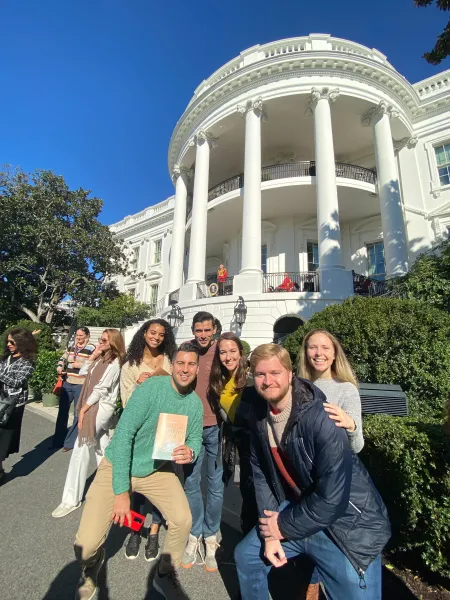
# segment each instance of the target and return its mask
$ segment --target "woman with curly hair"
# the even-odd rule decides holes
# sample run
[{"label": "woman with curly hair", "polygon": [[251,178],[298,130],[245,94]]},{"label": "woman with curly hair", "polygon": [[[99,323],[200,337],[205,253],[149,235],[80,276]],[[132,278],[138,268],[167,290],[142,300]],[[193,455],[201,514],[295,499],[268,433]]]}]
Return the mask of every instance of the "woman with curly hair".
[{"label": "woman with curly hair", "polygon": [[33,373],[36,354],[36,341],[32,333],[23,328],[15,328],[8,332],[2,361],[0,363],[0,396],[2,400],[0,412],[0,483],[5,475],[2,462],[10,455],[19,451],[22,420],[25,406],[28,399],[28,387],[27,383]]},{"label": "woman with curly hair", "polygon": [[233,477],[236,465],[236,449],[239,456],[239,487],[242,495],[241,522],[242,530],[245,536],[255,526],[258,517],[252,473],[250,463],[250,435],[248,423],[252,403],[256,397],[256,393],[252,384],[248,377],[247,361],[241,340],[234,333],[226,332],[220,336],[217,343],[210,376],[208,398],[213,409],[222,423],[222,453],[225,484]]},{"label": "woman with curly hair", "polygon": [[[171,370],[170,360],[177,348],[172,329],[168,322],[163,319],[153,319],[144,323],[136,333],[129,346],[123,363],[120,381],[121,398],[124,409],[136,387],[151,376],[160,375],[169,375]],[[152,515],[152,522],[145,548],[145,559],[149,562],[155,561],[159,555],[159,548],[158,537],[160,525],[162,521],[161,513],[153,506]],[[128,540],[125,551],[126,557],[131,560],[138,557],[141,540],[140,532],[132,532]],[[145,499],[139,494],[133,494],[131,510],[141,513]]]}]

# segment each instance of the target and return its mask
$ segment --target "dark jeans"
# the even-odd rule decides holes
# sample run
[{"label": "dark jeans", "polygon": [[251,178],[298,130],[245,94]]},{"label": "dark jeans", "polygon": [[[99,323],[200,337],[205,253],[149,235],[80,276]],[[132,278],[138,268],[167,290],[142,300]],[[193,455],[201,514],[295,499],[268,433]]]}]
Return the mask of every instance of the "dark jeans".
[{"label": "dark jeans", "polygon": [[[282,541],[282,545],[287,559],[304,554],[308,555],[315,564],[320,580],[324,585],[328,600],[381,600],[381,560],[380,555],[371,563],[364,575],[365,585],[348,559],[323,530],[309,537],[301,540]],[[273,566],[264,559],[264,545],[260,538],[256,527],[238,545],[235,550],[235,559],[239,580],[242,600],[269,600],[268,579],[268,574]],[[280,510],[286,507],[289,503],[282,503]]]},{"label": "dark jeans", "polygon": [[[206,538],[217,534],[220,528],[224,486],[223,479],[223,469],[221,452],[219,452],[220,432],[219,426],[215,425],[203,428],[203,440],[201,449],[198,457],[194,463],[184,466],[185,481],[184,488],[192,515],[192,525],[191,534],[197,537],[201,535]],[[202,465],[206,454],[207,465],[207,479],[206,506],[204,506],[201,488],[201,479]]]},{"label": "dark jeans", "polygon": [[242,498],[242,502],[240,518],[241,522],[241,528],[244,535],[248,534],[258,522],[258,513],[253,478],[253,474],[250,461],[250,435],[249,431],[243,430],[236,438],[236,447],[239,455],[240,477],[239,487]]},{"label": "dark jeans", "polygon": [[[147,500],[143,495],[135,492],[131,496],[131,510],[140,513],[138,514],[143,514],[144,506]],[[152,524],[161,525],[164,520],[162,515],[156,507],[152,505]]]},{"label": "dark jeans", "polygon": [[222,296],[223,294],[224,296],[224,290],[225,282],[220,282],[219,280],[218,285],[218,295]]},{"label": "dark jeans", "polygon": [[[60,396],[58,413],[52,447],[59,448],[63,447],[73,449],[76,440],[78,435],[78,419],[76,415],[76,407],[83,385],[64,382]],[[69,430],[67,429],[68,423],[70,404],[74,402],[74,420],[72,425]]]}]

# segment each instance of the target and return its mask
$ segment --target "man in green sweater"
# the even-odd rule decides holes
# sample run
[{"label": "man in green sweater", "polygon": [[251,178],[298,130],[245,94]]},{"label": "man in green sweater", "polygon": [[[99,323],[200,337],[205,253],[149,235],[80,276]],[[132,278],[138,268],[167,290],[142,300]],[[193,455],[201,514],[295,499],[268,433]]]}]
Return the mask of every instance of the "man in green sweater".
[{"label": "man in green sweater", "polygon": [[175,463],[183,465],[193,463],[201,448],[203,427],[203,406],[192,385],[198,373],[199,361],[198,349],[192,344],[188,342],[182,344],[172,359],[172,377],[152,377],[137,387],[126,406],[115,433],[88,493],[75,543],[75,554],[82,567],[82,575],[77,588],[76,600],[90,600],[95,595],[98,575],[105,559],[104,544],[112,521],[122,526],[126,520],[131,523],[130,506],[130,492],[136,491],[147,497],[163,514],[169,526],[162,555],[154,581],[154,588],[168,600],[186,598],[179,583],[176,570],[180,563],[192,523],[192,519],[188,503],[180,482],[173,470],[171,463],[152,459],[156,431],[160,413],[187,415],[188,420],[185,444],[178,446],[173,452],[172,459]]}]

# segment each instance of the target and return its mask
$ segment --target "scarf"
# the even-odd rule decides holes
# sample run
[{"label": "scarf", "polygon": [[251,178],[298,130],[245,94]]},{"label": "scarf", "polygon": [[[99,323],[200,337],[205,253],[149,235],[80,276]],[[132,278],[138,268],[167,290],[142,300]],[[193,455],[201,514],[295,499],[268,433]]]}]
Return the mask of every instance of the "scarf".
[{"label": "scarf", "polygon": [[[109,361],[104,361],[102,357],[98,357],[93,363],[88,370],[77,405],[77,414],[79,415],[80,409],[85,406],[95,387],[100,381],[105,373],[110,363]],[[98,401],[84,414],[83,425],[78,434],[79,446],[85,445],[92,447],[97,445],[96,434],[96,419],[99,406]]]}]

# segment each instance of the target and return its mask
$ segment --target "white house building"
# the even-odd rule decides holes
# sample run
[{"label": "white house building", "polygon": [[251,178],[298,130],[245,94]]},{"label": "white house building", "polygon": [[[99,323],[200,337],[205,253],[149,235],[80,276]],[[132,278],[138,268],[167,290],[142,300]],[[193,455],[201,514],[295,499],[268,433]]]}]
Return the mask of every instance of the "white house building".
[{"label": "white house building", "polygon": [[[200,84],[176,126],[169,145],[168,166],[175,188],[175,195],[110,227],[130,245],[130,259],[137,275],[119,279],[120,288],[151,304],[156,315],[167,316],[175,302],[184,320],[177,328],[177,340],[188,339],[193,313],[206,309],[221,321],[224,330],[235,330],[253,346],[288,332],[328,304],[338,302],[356,292],[373,293],[381,280],[405,273],[417,255],[447,236],[450,225],[450,70],[413,85],[397,72],[380,51],[322,33],[250,47]],[[221,262],[229,274],[223,297],[216,295],[215,276]],[[235,306],[241,296],[248,311],[243,326],[236,322]],[[288,273],[290,291],[276,291]]]}]

